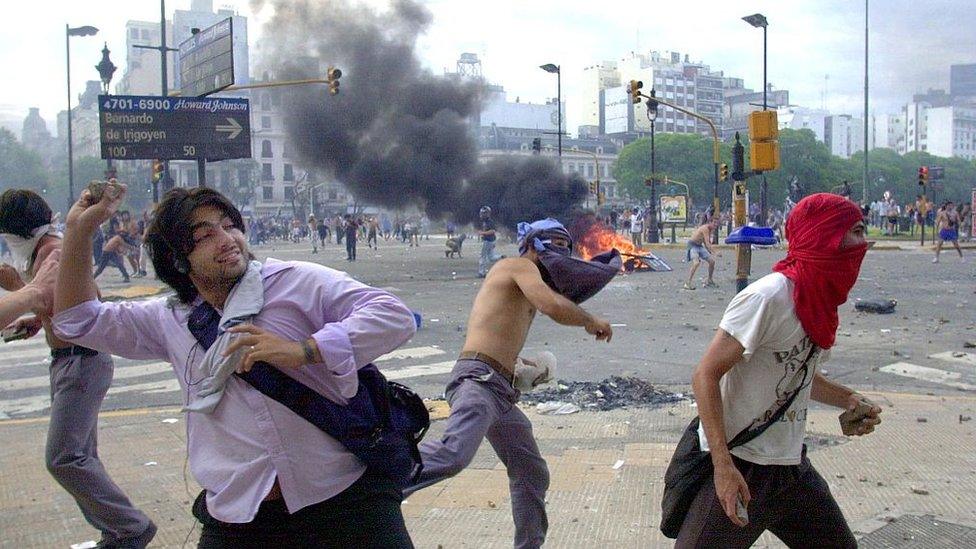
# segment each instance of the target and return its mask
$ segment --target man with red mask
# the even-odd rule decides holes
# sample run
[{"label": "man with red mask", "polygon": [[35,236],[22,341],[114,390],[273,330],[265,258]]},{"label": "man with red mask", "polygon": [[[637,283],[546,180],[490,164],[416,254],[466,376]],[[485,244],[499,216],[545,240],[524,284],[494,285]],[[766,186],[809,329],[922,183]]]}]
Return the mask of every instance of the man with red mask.
[{"label": "man with red mask", "polygon": [[[789,546],[856,547],[856,541],[826,483],[809,462],[803,442],[809,400],[862,413],[845,431],[857,435],[869,434],[879,422],[880,409],[850,389],[827,379],[818,371],[834,343],[838,320],[837,308],[844,303],[857,278],[867,245],[861,211],[855,203],[833,194],[815,194],[800,200],[785,223],[790,252],[770,273],[744,289],[729,304],[715,336],[692,378],[700,416],[698,435],[701,450],[709,452],[715,473],[702,486],[682,524],[676,547],[750,547],[767,528]],[[741,445],[729,444],[740,433],[756,430],[762,433]]]}]

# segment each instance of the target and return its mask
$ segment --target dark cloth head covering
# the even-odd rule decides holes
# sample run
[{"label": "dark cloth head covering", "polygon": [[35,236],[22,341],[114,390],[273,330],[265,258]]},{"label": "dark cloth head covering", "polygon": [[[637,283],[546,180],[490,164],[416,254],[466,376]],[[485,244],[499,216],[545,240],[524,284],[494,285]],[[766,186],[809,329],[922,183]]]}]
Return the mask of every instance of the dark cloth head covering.
[{"label": "dark cloth head covering", "polygon": [[[572,256],[573,240],[564,226],[554,219],[548,218],[531,223],[518,223],[518,240],[520,255],[525,255],[531,246],[536,252],[540,261],[540,271],[543,279],[550,288],[577,304],[581,303],[596,294],[620,272],[622,263],[619,252],[615,249],[598,255],[587,261]],[[566,239],[568,247],[556,246],[552,241],[556,238]]]}]

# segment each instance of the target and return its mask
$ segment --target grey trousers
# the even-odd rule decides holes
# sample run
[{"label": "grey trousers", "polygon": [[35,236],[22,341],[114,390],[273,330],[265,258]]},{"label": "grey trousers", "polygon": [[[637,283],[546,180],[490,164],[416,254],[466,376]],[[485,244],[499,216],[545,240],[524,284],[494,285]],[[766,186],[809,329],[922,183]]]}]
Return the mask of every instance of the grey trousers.
[{"label": "grey trousers", "polygon": [[499,258],[494,252],[496,241],[483,241],[479,262],[479,270],[478,274],[482,277],[486,276],[488,272],[493,265]]},{"label": "grey trousers", "polygon": [[487,438],[496,453],[507,469],[515,530],[514,547],[519,549],[538,548],[543,544],[548,527],[545,505],[545,494],[549,484],[549,471],[533,436],[531,422],[515,405],[520,394],[507,381],[485,364],[477,360],[461,359],[456,364],[445,394],[452,409],[443,436],[438,440],[425,440],[420,446],[424,468],[416,484],[404,490],[404,497],[418,490],[455,475],[470,464],[483,439]]},{"label": "grey trousers", "polygon": [[99,409],[113,378],[113,362],[110,356],[101,353],[93,356],[71,356],[53,359],[50,369],[52,406],[46,449],[46,467],[53,477],[75,500],[85,519],[95,528],[102,532],[103,540],[115,540],[137,536],[145,532],[149,526],[148,517],[135,508],[119,487],[112,481],[98,457],[97,450],[97,422]]}]

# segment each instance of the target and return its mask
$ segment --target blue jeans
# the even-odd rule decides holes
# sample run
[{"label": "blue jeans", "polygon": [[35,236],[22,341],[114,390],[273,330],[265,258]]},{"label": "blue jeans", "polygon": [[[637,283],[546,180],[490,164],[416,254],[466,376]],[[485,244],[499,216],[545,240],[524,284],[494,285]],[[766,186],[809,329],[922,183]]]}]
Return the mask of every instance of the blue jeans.
[{"label": "blue jeans", "polygon": [[483,241],[481,253],[479,261],[479,276],[484,277],[490,269],[494,262],[500,258],[494,253],[495,241]]}]

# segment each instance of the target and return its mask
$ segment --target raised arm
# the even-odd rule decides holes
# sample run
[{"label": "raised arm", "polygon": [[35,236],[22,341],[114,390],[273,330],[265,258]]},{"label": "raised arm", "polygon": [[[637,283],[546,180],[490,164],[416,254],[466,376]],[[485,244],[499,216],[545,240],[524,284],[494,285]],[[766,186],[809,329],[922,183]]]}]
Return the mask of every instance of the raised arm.
[{"label": "raised arm", "polygon": [[596,336],[596,340],[605,340],[609,342],[612,338],[612,329],[608,321],[597,317],[589,313],[565,297],[552,290],[542,279],[539,271],[535,264],[525,258],[515,258],[499,263],[495,268],[501,268],[511,276],[515,283],[526,298],[538,311],[560,324],[571,326],[582,326],[590,334]]},{"label": "raised arm", "polygon": [[97,228],[111,217],[118,208],[125,196],[125,185],[120,185],[107,187],[100,202],[92,204],[91,195],[87,189],[83,191],[79,199],[70,209],[65,219],[66,229],[62,245],[62,258],[55,296],[54,312],[60,312],[84,302],[97,299],[97,287],[93,278],[90,259],[92,255],[92,237]]}]

